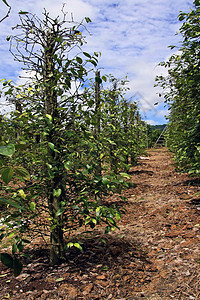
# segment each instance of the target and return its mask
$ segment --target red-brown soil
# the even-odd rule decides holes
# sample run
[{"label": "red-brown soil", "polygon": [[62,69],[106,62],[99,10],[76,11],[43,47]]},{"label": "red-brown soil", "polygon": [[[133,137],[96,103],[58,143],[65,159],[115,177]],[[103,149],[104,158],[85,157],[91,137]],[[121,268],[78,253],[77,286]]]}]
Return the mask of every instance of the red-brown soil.
[{"label": "red-brown soil", "polygon": [[[185,174],[177,173],[174,169],[170,156],[166,149],[154,149],[149,152],[149,159],[141,159],[136,167],[132,168],[130,173],[131,181],[136,185],[125,191],[127,202],[118,202],[127,210],[119,223],[120,229],[108,235],[104,235],[100,229],[93,232],[81,235],[84,251],[72,250],[67,254],[67,262],[55,268],[48,266],[48,251],[40,244],[40,249],[32,251],[32,260],[25,260],[22,274],[15,278],[9,270],[0,264],[0,299],[25,299],[29,300],[36,299],[106,299],[117,300],[140,299],[176,299],[200,299],[200,276],[199,272],[200,266],[200,203],[200,183],[198,179],[191,179]],[[109,201],[117,201],[114,196]]]}]

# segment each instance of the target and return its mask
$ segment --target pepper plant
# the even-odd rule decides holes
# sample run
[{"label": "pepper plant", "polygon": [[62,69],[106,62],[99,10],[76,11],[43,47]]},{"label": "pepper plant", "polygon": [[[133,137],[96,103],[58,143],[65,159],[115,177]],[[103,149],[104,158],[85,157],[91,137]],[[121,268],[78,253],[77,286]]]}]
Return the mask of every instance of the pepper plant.
[{"label": "pepper plant", "polygon": [[[165,100],[169,107],[170,111],[168,128],[167,133],[167,143],[170,149],[174,152],[177,165],[180,169],[184,170],[196,175],[200,174],[200,97],[199,99],[200,91],[200,58],[199,51],[200,43],[199,39],[200,35],[199,17],[200,13],[200,0],[195,0],[193,3],[193,8],[189,13],[180,12],[179,19],[182,23],[180,30],[182,37],[181,47],[176,50],[180,50],[176,54],[172,55],[168,61],[160,64],[168,69],[168,76],[164,77],[163,76],[157,77],[158,84],[164,89],[164,94]],[[173,49],[176,47],[172,46],[170,47]]]},{"label": "pepper plant", "polygon": [[111,76],[112,88],[105,90],[100,87],[102,81],[107,81],[106,76],[101,76],[97,70],[92,90],[89,89],[88,75],[90,71],[97,67],[99,53],[90,54],[81,50],[84,43],[85,22],[90,22],[89,17],[80,23],[76,23],[72,20],[68,20],[63,8],[63,17],[53,19],[45,10],[43,20],[26,12],[20,12],[20,24],[15,27],[19,34],[7,37],[11,44],[10,49],[15,59],[24,64],[23,68],[29,72],[29,79],[25,85],[17,86],[10,81],[2,80],[2,94],[16,106],[9,119],[0,124],[5,136],[1,142],[2,149],[9,149],[9,144],[14,145],[14,151],[9,159],[4,161],[1,168],[2,190],[5,197],[0,199],[2,203],[6,203],[7,207],[2,215],[2,241],[12,235],[12,255],[4,252],[1,256],[2,262],[13,269],[16,276],[20,273],[22,266],[17,257],[17,253],[22,251],[25,244],[39,234],[49,246],[50,252],[49,258],[52,265],[59,264],[64,260],[67,249],[74,246],[80,249],[82,248],[78,241],[71,238],[74,231],[81,227],[92,228],[103,222],[107,233],[116,228],[122,212],[115,207],[108,207],[102,204],[104,199],[111,194],[116,193],[120,194],[122,189],[127,186],[125,178],[129,178],[128,173],[130,163],[134,163],[142,148],[137,148],[142,136],[143,126],[138,124],[138,114],[136,105],[130,104],[123,98],[124,88],[124,81],[118,89],[115,80]]},{"label": "pepper plant", "polygon": [[[30,72],[32,78],[23,86],[17,87],[9,81],[3,82],[4,95],[14,103],[17,109],[12,115],[10,121],[13,134],[9,136],[9,129],[2,147],[8,147],[7,140],[13,140],[21,150],[21,156],[15,155],[11,158],[11,164],[17,163],[22,164],[23,172],[23,182],[16,180],[16,186],[8,185],[14,178],[2,172],[3,191],[8,190],[3,200],[11,208],[12,212],[7,219],[8,211],[5,210],[3,219],[6,226],[1,229],[11,231],[15,239],[13,246],[13,253],[14,257],[1,255],[2,261],[9,266],[13,266],[16,253],[24,243],[26,235],[32,238],[35,233],[45,236],[48,227],[50,234],[49,246],[50,250],[50,263],[53,265],[61,263],[65,258],[65,253],[68,248],[74,246],[81,249],[81,245],[76,241],[71,242],[70,237],[71,232],[83,226],[89,226],[93,228],[101,222],[106,224],[104,231],[108,232],[116,227],[121,213],[118,209],[104,206],[99,203],[97,195],[105,196],[115,191],[118,181],[105,177],[95,169],[99,167],[100,142],[97,134],[95,139],[90,125],[95,122],[95,114],[88,115],[88,98],[84,91],[85,82],[88,74],[88,64],[96,68],[99,53],[92,55],[81,50],[85,39],[79,30],[86,30],[84,23],[78,24],[71,20],[67,20],[64,11],[62,20],[58,18],[52,19],[45,10],[43,21],[37,17],[27,13],[20,14],[20,24],[15,27],[19,34],[7,37],[11,44],[11,51],[15,59],[23,63],[26,70]],[[123,181],[122,176],[119,176],[120,185]],[[85,22],[90,22],[90,18],[85,18]],[[13,220],[16,226],[12,226]],[[76,54],[78,49],[79,55]]]}]

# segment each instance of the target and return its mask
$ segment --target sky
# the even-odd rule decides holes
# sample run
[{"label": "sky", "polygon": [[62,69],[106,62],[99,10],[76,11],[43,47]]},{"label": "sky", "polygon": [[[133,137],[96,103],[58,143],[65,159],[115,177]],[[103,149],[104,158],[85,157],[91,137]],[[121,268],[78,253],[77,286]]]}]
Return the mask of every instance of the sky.
[{"label": "sky", "polygon": [[[82,49],[90,53],[97,52],[101,52],[101,57],[99,61],[98,68],[102,75],[107,74],[111,74],[118,79],[122,79],[127,75],[129,91],[125,94],[127,99],[137,102],[143,119],[148,123],[154,125],[166,123],[165,115],[169,113],[164,103],[163,99],[158,97],[159,89],[154,87],[156,75],[166,75],[166,69],[159,66],[160,62],[168,59],[174,52],[167,46],[172,45],[178,45],[181,40],[181,36],[176,34],[179,30],[181,23],[178,19],[178,15],[180,11],[189,12],[192,7],[193,0],[120,0],[118,1],[108,0],[14,0],[6,0],[12,8],[10,16],[0,23],[0,78],[12,79],[16,83],[20,74],[22,65],[14,61],[9,49],[9,42],[6,41],[6,36],[12,34],[12,27],[19,23],[18,13],[20,10],[30,12],[40,17],[45,7],[52,17],[59,16],[64,1],[65,3],[65,9],[70,15],[73,14],[74,21],[80,22],[87,16],[93,21],[87,24],[88,33],[86,33],[86,39],[87,43]],[[0,19],[6,14],[7,6],[0,0]],[[4,108],[3,103],[3,99],[0,99],[0,109]],[[155,105],[158,101],[159,105]]]}]

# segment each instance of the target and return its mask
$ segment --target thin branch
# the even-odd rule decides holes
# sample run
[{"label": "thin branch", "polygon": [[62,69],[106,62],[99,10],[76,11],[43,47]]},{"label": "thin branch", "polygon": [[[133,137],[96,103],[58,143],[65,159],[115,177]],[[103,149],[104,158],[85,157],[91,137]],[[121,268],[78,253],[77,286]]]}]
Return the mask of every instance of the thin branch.
[{"label": "thin branch", "polygon": [[0,18],[0,23],[6,19],[8,17],[9,17],[11,10],[11,6],[7,5],[9,7],[6,15],[1,19]]}]

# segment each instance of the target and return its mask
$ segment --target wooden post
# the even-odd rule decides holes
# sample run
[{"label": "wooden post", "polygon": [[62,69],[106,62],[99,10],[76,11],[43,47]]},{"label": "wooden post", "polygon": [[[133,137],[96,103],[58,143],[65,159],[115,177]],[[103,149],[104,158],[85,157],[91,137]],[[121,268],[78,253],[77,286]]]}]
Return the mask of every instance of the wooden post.
[{"label": "wooden post", "polygon": [[[43,80],[45,84],[44,87],[44,95],[45,99],[44,106],[44,113],[49,114],[52,118],[52,123],[53,125],[46,138],[48,143],[54,144],[55,148],[58,149],[60,148],[60,142],[57,137],[57,133],[55,129],[59,127],[60,121],[57,108],[58,104],[58,96],[54,88],[58,85],[58,80],[56,76],[54,59],[54,55],[56,51],[56,39],[58,36],[52,31],[47,33],[46,39],[46,43],[44,51],[44,61]],[[62,178],[61,171],[58,175],[54,174],[54,178],[48,179],[48,203],[49,213],[52,219],[52,226],[50,234],[50,265],[60,264],[65,257],[64,244],[63,221],[61,216],[56,215],[63,197]],[[62,164],[61,157],[55,152],[52,149],[48,148],[48,153],[47,157],[51,165],[56,164],[56,166],[62,168]],[[58,190],[56,189],[61,189],[61,194],[58,198],[54,194],[54,190]]]},{"label": "wooden post", "polygon": [[100,71],[96,71],[95,74],[95,109],[96,119],[95,134],[98,135],[100,134],[100,118],[101,120],[100,111],[100,82],[99,84],[100,76]]},{"label": "wooden post", "polygon": [[[133,104],[130,105],[130,123],[131,133],[132,135],[134,131],[134,135],[136,134],[135,130],[135,126],[136,112],[137,108],[136,104],[131,103]],[[131,150],[130,156],[131,154],[131,164],[134,165],[135,165],[136,159],[135,150],[136,146],[135,144],[133,148],[132,146],[130,152]],[[135,143],[136,145],[136,142]]]},{"label": "wooden post", "polygon": [[[100,96],[100,71],[96,71],[95,74],[95,112],[96,122],[94,130],[94,135],[96,139],[96,141],[98,141],[101,129],[101,114],[100,101],[101,103]],[[98,177],[102,177],[102,171],[100,155],[100,150],[98,146],[97,155],[97,167],[95,171],[95,175]],[[102,196],[100,192],[97,196],[96,194],[96,199],[100,205],[102,201],[101,200]]]}]

